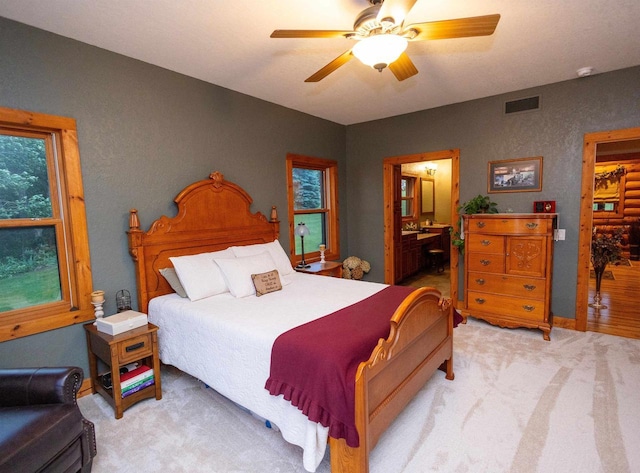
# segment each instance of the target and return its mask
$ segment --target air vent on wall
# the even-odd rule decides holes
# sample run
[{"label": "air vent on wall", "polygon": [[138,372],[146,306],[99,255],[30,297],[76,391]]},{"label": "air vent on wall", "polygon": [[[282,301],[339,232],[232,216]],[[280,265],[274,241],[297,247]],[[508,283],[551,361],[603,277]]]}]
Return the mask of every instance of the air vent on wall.
[{"label": "air vent on wall", "polygon": [[510,114],[536,110],[540,109],[540,95],[536,96],[530,97],[505,102],[504,107],[504,114]]}]

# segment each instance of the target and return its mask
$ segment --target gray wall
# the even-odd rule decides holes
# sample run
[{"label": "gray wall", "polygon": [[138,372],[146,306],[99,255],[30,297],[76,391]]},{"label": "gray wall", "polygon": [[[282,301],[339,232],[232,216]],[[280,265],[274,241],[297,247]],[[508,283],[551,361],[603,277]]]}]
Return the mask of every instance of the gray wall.
[{"label": "gray wall", "polygon": [[[94,286],[107,292],[106,314],[115,312],[114,295],[120,289],[135,290],[135,276],[127,249],[126,234],[129,208],[138,208],[144,229],[161,214],[175,215],[171,199],[186,185],[217,170],[246,189],[256,202],[253,209],[267,215],[272,204],[280,209],[282,244],[287,249],[285,154],[291,152],[339,160],[340,175],[341,233],[342,256],[358,255],[373,263],[368,280],[383,281],[382,161],[385,157],[455,148],[461,148],[461,201],[486,191],[486,161],[543,155],[543,192],[494,195],[497,202],[516,211],[530,211],[532,200],[556,199],[562,227],[567,229],[567,241],[556,243],[553,309],[559,316],[574,317],[582,141],[584,133],[640,125],[640,68],[634,68],[514,93],[346,127],[274,105],[109,52],[0,18],[0,106],[72,117],[77,120],[86,200]],[[83,327],[74,326],[0,344],[0,367],[74,364],[88,369]],[[501,114],[503,100],[527,96],[541,92],[544,107],[538,112],[505,117]]]},{"label": "gray wall", "polygon": [[[285,158],[287,152],[339,160],[342,221],[346,220],[347,199],[346,195],[345,126],[307,115],[40,30],[0,18],[0,106],[76,118],[86,201],[94,288],[107,292],[106,314],[115,313],[115,292],[125,288],[135,296],[135,276],[127,245],[128,209],[137,207],[144,228],[161,215],[175,216],[173,199],[182,188],[216,170],[224,174],[225,178],[242,186],[254,199],[253,211],[260,211],[268,217],[272,205],[279,207],[281,242],[288,251]],[[84,331],[80,325],[0,343],[0,367],[74,364],[88,369]],[[347,228],[341,232],[341,245],[347,249]]]},{"label": "gray wall", "polygon": [[[460,197],[463,202],[479,194],[487,194],[487,161],[537,156],[543,156],[543,184],[541,192],[490,194],[501,211],[531,212],[533,200],[556,200],[561,228],[566,228],[566,240],[555,243],[552,311],[557,315],[575,319],[575,308],[583,138],[585,133],[640,126],[640,66],[610,73],[593,76],[371,122],[348,126],[347,131],[347,176],[349,183],[347,194],[349,205],[347,224],[350,252],[370,261],[372,266],[368,279],[384,280],[382,161],[388,157],[456,148],[460,148]],[[502,112],[504,101],[536,95],[542,95],[541,110],[505,116]]]}]

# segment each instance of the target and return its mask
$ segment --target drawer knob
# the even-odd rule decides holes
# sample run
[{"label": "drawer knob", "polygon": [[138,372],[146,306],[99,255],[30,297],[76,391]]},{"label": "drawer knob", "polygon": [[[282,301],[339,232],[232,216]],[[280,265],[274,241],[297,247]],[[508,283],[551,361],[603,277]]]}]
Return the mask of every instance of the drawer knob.
[{"label": "drawer knob", "polygon": [[482,259],[481,258],[480,263],[484,266],[488,266],[491,262],[490,260]]},{"label": "drawer knob", "polygon": [[485,299],[483,298],[476,298],[475,301],[479,304],[483,304],[485,303]]},{"label": "drawer knob", "polygon": [[478,228],[484,228],[486,224],[482,221],[478,221],[476,224]]},{"label": "drawer knob", "polygon": [[479,278],[475,280],[478,285],[483,285],[485,284],[485,280],[483,278]]},{"label": "drawer knob", "polygon": [[481,245],[485,246],[489,246],[491,243],[491,241],[486,239],[482,239],[484,240],[481,240]]},{"label": "drawer knob", "polygon": [[535,306],[527,305],[522,305],[523,309],[528,312],[532,312],[535,308]]},{"label": "drawer knob", "polygon": [[534,222],[530,222],[526,224],[526,226],[527,228],[532,230],[538,227],[538,224]]},{"label": "drawer knob", "polygon": [[529,291],[533,291],[536,287],[535,285],[525,284],[523,286],[525,290]]},{"label": "drawer knob", "polygon": [[137,350],[144,347],[145,343],[144,342],[141,342],[128,346],[125,348],[126,352],[129,352]]}]

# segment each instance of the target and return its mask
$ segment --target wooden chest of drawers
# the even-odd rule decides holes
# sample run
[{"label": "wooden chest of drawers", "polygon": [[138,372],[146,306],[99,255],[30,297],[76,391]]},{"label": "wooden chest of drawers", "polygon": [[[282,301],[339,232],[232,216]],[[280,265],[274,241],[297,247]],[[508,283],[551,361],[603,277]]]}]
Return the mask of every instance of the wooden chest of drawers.
[{"label": "wooden chest of drawers", "polygon": [[556,222],[556,214],[476,214],[463,216],[465,241],[464,302],[463,317],[472,316],[503,327],[528,327],[542,330],[544,339],[548,341],[551,328],[551,290],[553,259],[553,232]]}]

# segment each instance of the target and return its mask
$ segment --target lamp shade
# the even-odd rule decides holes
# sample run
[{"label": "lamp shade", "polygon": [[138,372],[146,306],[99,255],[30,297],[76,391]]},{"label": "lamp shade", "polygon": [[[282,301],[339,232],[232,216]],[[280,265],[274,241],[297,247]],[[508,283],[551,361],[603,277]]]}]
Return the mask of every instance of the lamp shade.
[{"label": "lamp shade", "polygon": [[309,229],[308,229],[304,223],[300,222],[295,229],[294,233],[298,236],[303,237],[308,236],[310,233]]},{"label": "lamp shade", "polygon": [[406,38],[393,34],[380,34],[371,36],[359,41],[352,50],[353,54],[363,63],[376,69],[381,70],[398,59],[401,54],[405,51],[408,43]]}]

